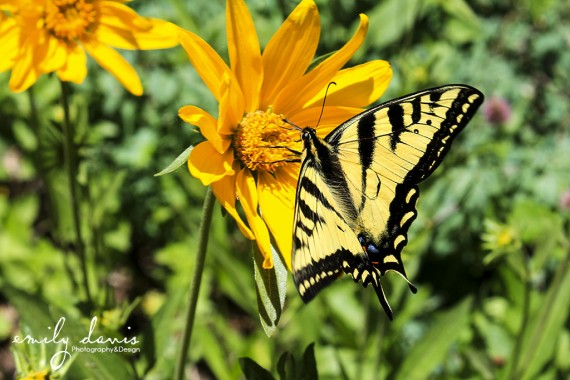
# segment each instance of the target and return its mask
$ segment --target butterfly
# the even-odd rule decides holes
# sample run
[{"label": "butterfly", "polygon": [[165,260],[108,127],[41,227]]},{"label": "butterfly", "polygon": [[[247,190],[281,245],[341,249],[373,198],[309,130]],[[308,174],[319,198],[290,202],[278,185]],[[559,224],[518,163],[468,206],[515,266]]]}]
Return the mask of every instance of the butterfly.
[{"label": "butterfly", "polygon": [[439,165],[450,148],[452,141],[467,124],[485,98],[479,90],[466,85],[448,85],[422,91],[395,99],[374,107],[348,120],[337,127],[323,139],[318,137],[314,128],[306,127],[301,129],[302,148],[300,173],[297,185],[293,233],[292,268],[294,282],[303,301],[308,302],[343,273],[348,275],[365,287],[372,285],[383,308],[391,321],[393,315],[379,278],[389,271],[397,272],[407,281],[412,292],[417,292],[407,277],[401,257],[402,250],[407,243],[407,231],[417,215],[416,204],[419,194],[418,183],[426,179]]}]

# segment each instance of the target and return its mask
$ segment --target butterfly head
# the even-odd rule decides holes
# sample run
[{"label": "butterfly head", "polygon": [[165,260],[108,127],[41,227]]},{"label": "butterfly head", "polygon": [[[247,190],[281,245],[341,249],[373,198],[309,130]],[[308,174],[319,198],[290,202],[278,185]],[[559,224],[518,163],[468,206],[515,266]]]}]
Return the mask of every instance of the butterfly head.
[{"label": "butterfly head", "polygon": [[301,130],[301,138],[305,146],[309,143],[313,141],[317,138],[316,134],[316,130],[314,128],[306,127]]}]

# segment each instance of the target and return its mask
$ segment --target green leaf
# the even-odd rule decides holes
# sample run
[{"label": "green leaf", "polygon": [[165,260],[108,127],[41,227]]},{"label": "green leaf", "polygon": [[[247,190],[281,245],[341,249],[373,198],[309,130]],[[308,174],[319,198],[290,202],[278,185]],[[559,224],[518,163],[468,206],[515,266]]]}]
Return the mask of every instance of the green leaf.
[{"label": "green leaf", "polygon": [[570,333],[567,328],[561,332],[561,333],[558,339],[557,350],[555,358],[556,366],[561,369],[566,371],[570,370],[570,355],[567,353],[570,352]]},{"label": "green leaf", "polygon": [[523,379],[533,379],[540,373],[546,363],[551,360],[556,346],[555,343],[559,337],[563,327],[567,320],[570,310],[570,263],[570,252],[565,259],[560,265],[554,279],[551,284],[541,306],[537,309],[537,313],[530,318],[531,323],[524,338],[518,368],[515,374],[516,378]]},{"label": "green leaf", "polygon": [[79,353],[68,373],[68,378],[81,379],[129,379],[134,378],[133,372],[131,372],[127,363],[119,354],[103,353]]},{"label": "green leaf", "polygon": [[280,357],[277,363],[277,371],[279,375],[281,380],[285,380],[294,379],[296,374],[295,361],[293,356],[288,352],[284,352]]},{"label": "green leaf", "polygon": [[154,174],[154,176],[161,176],[172,172],[176,170],[181,166],[187,163],[189,156],[194,146],[190,146],[185,150],[172,162],[165,168],[163,170],[158,173]]},{"label": "green leaf", "polygon": [[262,265],[264,258],[256,244],[254,244],[254,279],[255,277],[259,313],[262,326],[267,336],[271,336],[276,328],[284,306],[286,293],[287,270],[280,257],[277,251],[271,245],[271,249],[274,265],[272,269],[264,269]]},{"label": "green leaf", "polygon": [[368,35],[367,42],[378,48],[386,47],[402,38],[412,27],[414,23],[423,11],[419,0],[389,0],[380,3],[372,11],[368,12],[369,20],[371,25],[375,25],[375,32]]},{"label": "green leaf", "polygon": [[487,353],[481,352],[472,348],[468,347],[465,351],[465,356],[470,365],[476,370],[481,378],[485,380],[491,380],[495,379],[494,369],[488,357]]},{"label": "green leaf", "polygon": [[451,345],[458,339],[462,331],[467,327],[470,318],[469,314],[471,306],[471,298],[470,296],[452,309],[439,313],[434,323],[424,336],[411,350],[404,360],[396,375],[396,380],[405,379],[423,379],[428,378],[432,370],[439,364],[444,361]]},{"label": "green leaf", "polygon": [[463,0],[445,0],[440,2],[441,7],[451,16],[456,18],[460,22],[462,23],[464,28],[468,27],[478,29],[480,22],[477,15],[472,10],[467,2]]},{"label": "green leaf", "polygon": [[303,358],[303,366],[302,370],[301,379],[312,380],[318,380],[318,373],[314,350],[314,343],[310,343],[307,347],[304,353]]},{"label": "green leaf", "polygon": [[196,337],[195,341],[200,343],[202,354],[202,358],[214,374],[214,378],[219,379],[229,379],[232,377],[231,372],[231,366],[228,366],[227,359],[228,352],[225,349],[228,343],[225,340],[226,336],[222,337],[220,334],[215,332],[213,327],[211,328],[199,329],[196,333]]},{"label": "green leaf", "polygon": [[247,358],[240,358],[239,362],[246,379],[251,380],[275,380],[271,373],[262,367],[251,359],[246,357]]},{"label": "green leaf", "polygon": [[147,375],[168,373],[174,370],[175,352],[178,348],[173,349],[172,335],[180,334],[180,327],[173,322],[180,313],[182,309],[180,305],[184,305],[188,289],[185,287],[180,287],[174,289],[164,301],[161,307],[152,317],[149,324],[143,333],[143,339],[141,347],[141,354],[146,360],[145,367],[148,372]]}]

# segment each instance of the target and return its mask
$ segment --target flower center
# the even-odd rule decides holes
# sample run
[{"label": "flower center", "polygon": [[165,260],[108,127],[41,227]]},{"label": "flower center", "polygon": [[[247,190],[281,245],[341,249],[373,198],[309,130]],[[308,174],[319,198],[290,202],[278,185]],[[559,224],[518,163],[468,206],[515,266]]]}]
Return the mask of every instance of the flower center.
[{"label": "flower center", "polygon": [[251,113],[247,113],[239,124],[236,132],[233,137],[233,144],[236,157],[248,168],[253,171],[263,171],[274,172],[280,167],[291,160],[296,158],[296,155],[288,149],[295,145],[295,135],[298,139],[298,134],[290,133],[289,129],[284,126],[283,115],[273,113],[269,110],[264,112],[259,110]]},{"label": "flower center", "polygon": [[91,0],[53,0],[47,2],[45,10],[45,24],[50,33],[60,39],[70,42],[76,39],[81,39],[97,23],[99,15],[98,7],[93,4]]}]

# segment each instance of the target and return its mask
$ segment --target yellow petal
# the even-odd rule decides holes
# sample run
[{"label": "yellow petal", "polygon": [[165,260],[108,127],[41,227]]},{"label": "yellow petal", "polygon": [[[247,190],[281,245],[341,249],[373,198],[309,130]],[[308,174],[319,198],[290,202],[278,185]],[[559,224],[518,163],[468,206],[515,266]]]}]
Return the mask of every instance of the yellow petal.
[{"label": "yellow petal", "polygon": [[[350,68],[339,71],[331,80],[337,84],[329,87],[326,100],[327,105],[335,105],[360,108],[365,107],[374,102],[384,93],[392,77],[392,71],[390,65],[387,61],[379,60],[375,60]],[[324,88],[309,101],[304,107],[318,106],[322,105],[324,95],[327,88]]]},{"label": "yellow petal", "polygon": [[172,24],[161,20],[143,17],[127,6],[113,1],[101,1],[99,25],[95,31],[96,38],[101,42],[118,48],[136,50],[158,49],[171,47],[179,44],[178,33],[178,29]]},{"label": "yellow petal", "polygon": [[291,261],[294,211],[296,187],[299,165],[289,165],[288,171],[283,168],[275,173],[275,177],[267,172],[260,172],[258,180],[259,203],[263,218],[272,234],[283,258],[290,271],[291,269]]},{"label": "yellow petal", "polygon": [[232,77],[233,75],[230,69],[219,55],[202,39],[193,33],[180,29],[179,36],[181,45],[185,50],[189,59],[196,70],[215,98],[219,101],[223,94],[220,92],[222,88],[222,81],[224,77]]},{"label": "yellow petal", "polygon": [[220,203],[231,216],[235,219],[239,229],[246,238],[250,240],[254,240],[255,236],[240,216],[235,206],[236,196],[236,175],[232,176],[226,176],[218,181],[211,184],[213,192]]},{"label": "yellow petal", "polygon": [[242,90],[244,98],[244,106],[246,112],[252,112],[258,109],[261,84],[263,80],[263,70],[259,42],[253,21],[243,0],[228,0],[226,4],[226,28],[228,44],[228,50],[231,64],[231,68],[235,75]]},{"label": "yellow petal", "polygon": [[77,45],[68,48],[67,59],[64,66],[56,72],[58,76],[62,81],[68,81],[79,84],[83,82],[87,74],[87,60],[85,52],[81,46]]},{"label": "yellow petal", "polygon": [[199,127],[201,133],[212,145],[218,153],[223,154],[229,147],[230,143],[230,139],[224,139],[217,133],[217,120],[204,110],[194,106],[185,106],[180,108],[178,114],[181,119],[188,123]]},{"label": "yellow petal", "polygon": [[258,246],[264,258],[263,269],[269,269],[273,267],[270,238],[268,228],[264,221],[259,215],[257,211],[258,205],[258,198],[255,180],[249,170],[245,168],[238,173],[236,180],[236,188],[239,199],[249,224],[254,234]]},{"label": "yellow petal", "polygon": [[93,40],[88,42],[84,42],[83,45],[87,51],[95,60],[98,64],[110,73],[130,92],[135,95],[142,95],[143,91],[141,82],[135,70],[119,53],[112,48],[98,42],[98,41]]},{"label": "yellow petal", "polygon": [[132,9],[121,3],[125,3],[126,1],[103,0],[99,0],[100,8],[99,7],[100,17],[100,22],[103,22],[108,25],[123,27],[127,29],[132,29],[147,30],[152,28],[150,19],[139,15]]},{"label": "yellow petal", "polygon": [[222,95],[220,100],[219,109],[218,132],[221,134],[230,135],[234,133],[239,123],[242,119],[244,114],[244,99],[239,85],[234,77],[224,74],[223,80],[222,80],[220,92]]},{"label": "yellow petal", "polygon": [[288,17],[266,46],[263,53],[263,60],[264,80],[261,92],[262,96],[260,109],[265,109],[273,103],[277,94],[288,84],[299,78],[305,73],[313,58],[317,48],[320,32],[320,23],[318,10],[313,0],[303,0]]},{"label": "yellow petal", "polygon": [[68,53],[69,49],[67,44],[63,42],[56,38],[48,38],[48,50],[45,59],[41,62],[40,66],[40,70],[45,73],[50,73],[57,70],[61,68],[65,65],[68,58]]},{"label": "yellow petal", "polygon": [[19,51],[13,66],[9,84],[11,91],[16,92],[20,92],[25,90],[34,84],[42,73],[39,69],[39,67],[47,51],[47,45],[44,38],[40,38],[39,34],[30,34],[22,43]]},{"label": "yellow petal", "polygon": [[[308,126],[317,129],[318,136],[325,137],[322,135],[324,130],[334,128],[340,125],[340,124],[363,111],[363,109],[359,108],[328,106],[324,107],[324,111],[321,106],[302,109],[292,114],[288,119],[298,126],[303,127]],[[322,110],[322,117],[320,123],[316,124],[321,113]]]},{"label": "yellow petal", "polygon": [[359,27],[351,39],[340,49],[321,63],[314,69],[304,76],[288,85],[281,91],[274,103],[275,111],[287,115],[298,109],[302,108],[306,103],[318,93],[323,90],[336,74],[352,56],[361,45],[368,29],[368,19],[365,15],[361,14]]},{"label": "yellow petal", "polygon": [[228,150],[223,154],[218,153],[209,141],[205,141],[194,147],[188,159],[188,167],[191,174],[202,182],[206,186],[221,179],[226,176],[235,174],[232,166],[234,158],[232,150]]},{"label": "yellow petal", "polygon": [[12,67],[18,51],[19,30],[14,19],[6,17],[4,13],[0,12],[0,58],[0,72],[6,71]]}]

